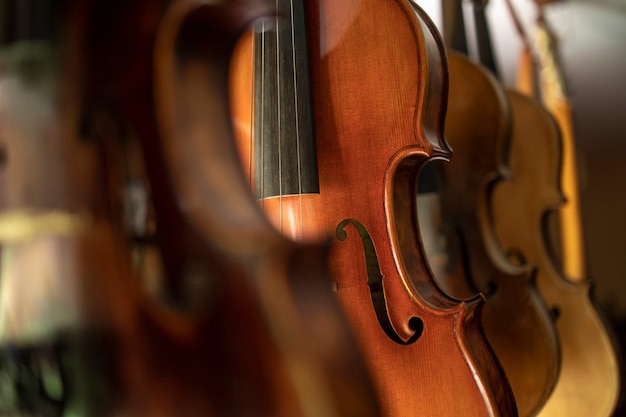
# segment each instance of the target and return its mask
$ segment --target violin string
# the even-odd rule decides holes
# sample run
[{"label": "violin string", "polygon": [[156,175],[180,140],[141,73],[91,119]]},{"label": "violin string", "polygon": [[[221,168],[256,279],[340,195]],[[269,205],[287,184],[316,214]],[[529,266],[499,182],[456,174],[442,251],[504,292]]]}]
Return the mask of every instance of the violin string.
[{"label": "violin string", "polygon": [[293,0],[290,0],[290,23],[291,31],[292,53],[292,57],[294,92],[295,125],[296,137],[297,166],[298,172],[298,185],[299,207],[300,213],[299,220],[300,236],[303,236],[303,210],[302,187],[301,162],[299,128],[299,113],[297,89],[298,84],[297,79],[296,57],[295,28],[294,19]]},{"label": "violin string", "polygon": [[[256,31],[254,27],[253,29],[251,39],[251,48],[252,54],[250,74],[251,74],[250,102],[249,113],[249,119],[251,122],[249,125],[248,164],[249,181],[251,190],[255,190],[256,186],[254,182],[253,164],[254,150],[253,146],[254,126],[253,119],[254,121],[254,96],[256,80],[254,74],[256,51],[255,45]],[[258,23],[254,26],[258,27]]]},{"label": "violin string", "polygon": [[[279,189],[279,210],[280,228],[281,234],[283,231],[283,202],[282,195],[283,197],[282,180],[282,154],[281,150],[282,144],[281,139],[281,119],[280,115],[281,109],[281,104],[280,85],[281,80],[280,55],[280,43],[279,12],[276,16],[275,32],[276,30],[276,66],[277,70],[276,74],[277,82],[276,86],[277,102],[277,119],[278,151],[278,167],[279,175],[278,173]],[[276,0],[276,10],[278,10],[279,4],[278,0]]]},{"label": "violin string", "polygon": [[265,64],[265,21],[263,19],[261,31],[261,98],[260,102],[261,112],[260,130],[261,136],[261,144],[260,149],[261,155],[260,168],[260,182],[261,180],[260,191],[261,207],[264,211],[264,171],[265,152],[264,151],[264,118],[265,114],[264,109],[265,97],[265,70],[264,72]]}]

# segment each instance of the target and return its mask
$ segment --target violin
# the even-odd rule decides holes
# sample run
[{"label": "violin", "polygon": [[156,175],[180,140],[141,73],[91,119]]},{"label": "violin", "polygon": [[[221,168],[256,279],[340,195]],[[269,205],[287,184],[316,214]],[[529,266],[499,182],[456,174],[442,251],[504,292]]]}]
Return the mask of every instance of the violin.
[{"label": "violin", "polygon": [[[2,414],[173,416],[177,415],[350,416],[377,416],[376,400],[340,309],[326,282],[326,247],[292,243],[273,230],[252,199],[239,165],[230,130],[226,84],[228,59],[235,39],[257,17],[275,14],[271,7],[259,2],[212,5],[196,1],[112,3],[93,0],[48,4],[56,20],[40,43],[18,51],[25,44],[3,39],[12,60],[3,61],[0,82],[1,132],[7,155],[7,200],[0,217],[0,235],[3,243],[2,298],[0,302],[1,371],[14,402],[2,401]],[[177,311],[144,293],[130,264],[129,245],[119,220],[116,141],[125,133],[140,138],[153,189],[164,187],[176,203],[165,206],[153,202],[161,228],[171,210],[178,210],[178,234],[164,236],[163,254],[182,237],[183,246],[201,242],[194,252],[179,251],[194,268],[178,271],[176,280],[191,287],[193,298],[177,305]],[[150,175],[157,162],[162,162],[160,177]],[[120,131],[106,121],[117,117]],[[200,237],[184,240],[192,230]],[[115,21],[116,33],[110,34],[110,23]],[[25,15],[28,23],[36,22],[35,16]]]},{"label": "violin", "polygon": [[[558,215],[560,239],[558,243],[561,249],[561,256],[563,273],[572,281],[584,281],[587,274],[582,223],[582,212],[580,198],[577,157],[577,150],[570,104],[566,96],[567,92],[559,62],[557,48],[556,39],[543,14],[544,3],[536,1],[539,15],[537,20],[535,42],[538,46],[534,49],[537,53],[537,58],[540,68],[545,68],[545,72],[540,72],[539,81],[540,99],[554,117],[559,127],[562,139],[562,165],[561,188],[565,200],[559,210]],[[521,25],[517,22],[518,33],[525,38]],[[508,9],[515,15],[513,7],[507,0]],[[529,61],[526,65],[533,65]]]},{"label": "violin", "polygon": [[[567,174],[563,167],[564,149],[563,138],[554,119],[545,108],[518,105],[524,113],[524,123],[514,124],[514,130],[520,133],[514,138],[527,138],[523,140],[513,140],[511,147],[511,169],[519,173],[510,183],[500,184],[494,191],[494,222],[500,242],[521,260],[538,266],[537,285],[553,314],[562,352],[562,363],[558,381],[546,404],[539,412],[538,416],[610,416],[615,408],[619,390],[619,370],[614,346],[610,335],[590,295],[592,284],[589,279],[571,280],[556,262],[548,232],[548,218],[560,210],[565,201],[562,191],[562,176]],[[543,75],[554,82],[562,79],[555,72],[557,68],[544,62],[540,66]],[[537,44],[531,49],[538,56],[549,56],[554,52],[546,49],[538,50],[542,44]],[[523,103],[529,99],[520,94],[514,94],[516,102]],[[529,134],[529,126],[535,126],[536,134]],[[549,61],[554,64],[556,60],[552,57]],[[525,73],[532,74],[527,68]],[[534,45],[528,42],[527,47]]]},{"label": "violin", "polygon": [[[558,378],[559,364],[559,347],[553,322],[548,309],[537,290],[534,280],[536,272],[527,266],[517,266],[511,263],[499,243],[492,224],[491,190],[499,183],[507,181],[519,173],[509,169],[508,162],[511,137],[511,123],[519,123],[517,107],[512,107],[507,93],[494,77],[495,61],[484,16],[484,3],[474,3],[473,16],[483,18],[475,26],[481,67],[456,52],[448,52],[450,75],[450,92],[445,129],[446,137],[455,151],[453,161],[438,167],[441,220],[440,234],[445,238],[446,261],[439,267],[434,266],[435,277],[445,291],[456,298],[465,298],[480,292],[487,298],[482,317],[486,335],[505,371],[512,388],[520,416],[533,415],[546,401]],[[444,28],[451,25],[460,32],[465,33],[461,2],[444,2]],[[448,30],[448,41],[451,48],[467,52],[467,42]],[[424,198],[424,194],[418,194],[418,200]]]},{"label": "violin", "polygon": [[[449,260],[444,272],[436,276],[445,291],[456,297],[463,297],[481,291],[487,298],[483,314],[485,333],[510,381],[520,415],[531,415],[547,398],[558,377],[559,363],[559,347],[551,317],[533,282],[534,271],[513,266],[498,243],[490,222],[489,189],[505,177],[503,167],[501,147],[506,130],[498,132],[497,120],[490,111],[500,111],[498,105],[494,108],[483,88],[493,87],[493,78],[464,58],[449,53],[451,97],[463,97],[460,104],[453,103],[449,107],[446,129],[446,136],[455,150],[455,159],[445,167],[440,194],[442,211],[443,232],[446,237]],[[466,101],[476,90],[481,94],[476,100]],[[474,135],[480,136],[478,140],[469,140]],[[492,91],[503,91],[499,86]],[[469,111],[464,103],[471,104]],[[487,119],[481,124],[482,117]],[[500,98],[509,98],[499,94]]]},{"label": "violin", "polygon": [[240,40],[231,65],[231,91],[233,118],[239,152],[260,207],[278,231],[296,241],[320,241],[332,236],[330,269],[336,294],[348,316],[364,354],[384,416],[515,416],[515,404],[503,373],[481,329],[480,318],[484,300],[479,295],[462,302],[448,297],[435,283],[424,258],[417,219],[415,196],[418,172],[429,160],[450,158],[450,150],[442,134],[447,96],[447,67],[442,43],[434,26],[420,8],[407,1],[368,0],[357,2],[279,0],[280,19],[263,22]]},{"label": "violin", "polygon": [[[519,123],[513,128],[525,134],[530,120],[536,128],[532,141],[518,141],[512,143],[511,167],[520,173],[510,184],[502,184],[494,190],[494,221],[499,238],[505,246],[521,260],[538,266],[537,283],[542,295],[550,307],[553,314],[561,347],[562,359],[561,371],[555,388],[538,415],[610,415],[615,399],[606,388],[614,385],[617,374],[613,348],[602,323],[589,297],[589,282],[575,284],[568,282],[556,267],[545,241],[545,219],[549,212],[557,209],[563,200],[558,187],[559,176],[560,138],[553,120],[546,111],[536,106],[527,106],[525,119],[527,123]],[[581,384],[581,377],[586,381],[596,381],[596,385]],[[527,98],[519,93],[519,101],[523,103]],[[537,134],[539,126],[545,133]]]}]

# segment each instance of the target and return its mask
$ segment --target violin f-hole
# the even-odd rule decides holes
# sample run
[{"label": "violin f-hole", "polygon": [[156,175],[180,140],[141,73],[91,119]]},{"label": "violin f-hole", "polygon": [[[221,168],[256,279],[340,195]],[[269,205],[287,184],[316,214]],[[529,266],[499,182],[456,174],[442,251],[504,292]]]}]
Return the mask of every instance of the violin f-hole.
[{"label": "violin f-hole", "polygon": [[409,327],[414,333],[407,341],[403,340],[396,332],[391,322],[387,308],[384,290],[382,283],[384,276],[381,274],[377,253],[371,236],[367,230],[361,223],[354,219],[345,219],[339,223],[336,229],[336,236],[338,240],[345,241],[348,236],[345,228],[349,223],[353,224],[359,233],[363,246],[366,268],[368,279],[367,283],[378,322],[385,333],[390,339],[399,344],[404,345],[409,345],[413,343],[420,337],[423,332],[424,327],[423,322],[419,317],[411,317],[409,320]]}]

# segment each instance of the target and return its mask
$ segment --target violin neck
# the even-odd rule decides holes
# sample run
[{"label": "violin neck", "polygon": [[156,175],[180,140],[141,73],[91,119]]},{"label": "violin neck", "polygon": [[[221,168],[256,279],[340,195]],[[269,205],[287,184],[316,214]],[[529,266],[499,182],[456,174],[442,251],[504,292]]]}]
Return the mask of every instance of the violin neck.
[{"label": "violin neck", "polygon": [[443,32],[444,41],[447,48],[454,50],[465,55],[469,55],[468,44],[464,16],[462,0],[442,0]]},{"label": "violin neck", "polygon": [[490,34],[489,26],[486,14],[486,2],[478,0],[473,0],[473,11],[474,31],[478,57],[478,62],[483,66],[488,69],[499,79],[501,79],[497,67]]},{"label": "violin neck", "polygon": [[490,70],[499,79],[499,74],[495,60],[487,18],[485,11],[486,6],[486,2],[482,0],[472,0],[472,21],[474,31],[470,39],[475,48],[470,51],[465,22],[463,0],[442,0],[443,27],[444,39],[447,47],[468,56],[472,56],[473,60]]},{"label": "violin neck", "polygon": [[318,193],[319,187],[311,99],[306,26],[303,1],[279,1],[279,17],[263,20],[257,24],[254,37],[254,113],[253,122],[254,176],[255,192],[258,198],[266,198],[279,196]]}]

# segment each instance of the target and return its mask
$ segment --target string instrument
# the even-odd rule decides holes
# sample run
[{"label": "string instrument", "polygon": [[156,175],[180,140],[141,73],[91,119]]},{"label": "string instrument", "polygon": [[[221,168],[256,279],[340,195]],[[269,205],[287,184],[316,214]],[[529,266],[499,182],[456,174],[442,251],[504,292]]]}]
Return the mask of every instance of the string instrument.
[{"label": "string instrument", "polygon": [[[436,271],[435,276],[443,289],[454,297],[463,298],[482,292],[487,298],[482,317],[486,335],[505,371],[512,388],[520,415],[526,416],[533,415],[547,399],[558,377],[559,354],[556,333],[551,317],[535,286],[533,269],[513,265],[507,258],[497,239],[491,221],[491,191],[499,182],[505,182],[518,173],[509,170],[508,163],[511,134],[511,123],[524,123],[516,105],[510,106],[509,95],[492,74],[497,74],[484,13],[485,3],[474,3],[474,18],[481,18],[475,27],[481,67],[456,52],[448,52],[450,85],[445,134],[454,151],[452,163],[440,165],[438,194],[441,214],[441,233],[445,239],[444,249],[448,257]],[[468,52],[461,1],[447,2],[443,3],[445,29],[450,49]],[[525,105],[534,105],[529,98]],[[418,200],[424,196],[418,193]]]},{"label": "string instrument", "polygon": [[[31,31],[11,33],[2,38],[3,57],[0,81],[1,136],[6,150],[6,199],[0,218],[3,253],[0,308],[1,371],[3,375],[2,415],[71,415],[194,416],[254,415],[275,416],[375,416],[377,406],[336,301],[326,286],[324,248],[294,244],[275,232],[259,211],[242,176],[231,135],[226,86],[228,58],[237,35],[257,17],[274,12],[263,3],[231,3],[213,6],[197,1],[155,2],[100,2],[70,1],[45,4],[45,15],[56,19],[40,21],[43,4],[30,3],[32,15],[10,4]],[[188,256],[194,267],[177,274],[193,295],[175,312],[142,292],[132,270],[128,249],[118,217],[115,142],[122,132],[139,137],[149,159],[161,154],[167,182],[151,184],[168,189],[176,201],[181,235],[170,235],[164,252],[189,230],[196,230],[203,245]],[[121,131],[108,122],[115,117]],[[155,202],[159,215],[168,214]]]},{"label": "string instrument", "polygon": [[[547,231],[547,219],[561,208],[564,201],[561,176],[566,175],[563,165],[563,140],[558,134],[556,124],[545,110],[534,114],[528,114],[538,120],[534,124],[543,124],[550,135],[528,137],[523,144],[519,141],[512,141],[511,167],[520,173],[511,183],[500,185],[494,192],[494,219],[500,240],[507,247],[523,255],[524,259],[539,266],[537,283],[542,295],[554,313],[562,354],[561,372],[555,388],[539,416],[610,416],[615,407],[619,390],[619,376],[615,350],[608,332],[590,296],[591,282],[587,280],[571,280],[558,266],[552,253]],[[541,71],[546,78],[556,82],[563,79],[554,74],[556,59],[540,62]],[[543,48],[548,45],[528,42],[537,56],[549,56],[552,52]],[[525,130],[530,122],[514,127],[519,130]],[[524,68],[525,73],[532,74],[532,69]]]},{"label": "string instrument", "polygon": [[231,68],[231,92],[234,123],[243,165],[248,167],[250,185],[259,199],[258,203],[277,229],[294,240],[317,241],[333,236],[330,256],[332,283],[354,329],[381,402],[383,416],[516,416],[515,404],[503,374],[483,334],[480,323],[483,301],[479,295],[463,302],[447,297],[436,285],[424,260],[416,214],[415,196],[418,170],[431,159],[448,159],[451,152],[441,133],[447,96],[447,68],[442,44],[432,23],[419,8],[406,1],[390,0],[349,1],[278,1],[281,19],[264,22],[240,40]]},{"label": "string instrument", "polygon": [[563,76],[558,64],[555,37],[543,16],[543,3],[538,2],[537,6],[540,13],[537,23],[536,37],[539,66],[546,69],[540,72],[539,81],[542,102],[555,118],[561,132],[562,140],[562,163],[561,188],[565,200],[558,212],[561,256],[562,266],[564,275],[573,281],[583,281],[587,275],[584,245],[576,150],[571,108],[567,98]]}]

